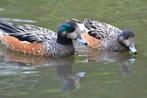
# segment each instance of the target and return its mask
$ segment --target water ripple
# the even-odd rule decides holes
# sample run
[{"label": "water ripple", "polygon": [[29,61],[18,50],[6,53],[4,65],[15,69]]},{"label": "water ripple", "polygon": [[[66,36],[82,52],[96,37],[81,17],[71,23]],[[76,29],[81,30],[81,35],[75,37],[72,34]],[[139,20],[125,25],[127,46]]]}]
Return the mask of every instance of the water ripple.
[{"label": "water ripple", "polygon": [[36,69],[32,67],[28,67],[16,66],[0,66],[0,76],[9,75],[16,75],[29,74],[35,74],[39,72],[35,70]]},{"label": "water ripple", "polygon": [[[4,19],[4,20],[16,22],[25,23],[38,23],[38,21],[27,19],[22,19],[14,18],[16,19],[8,18],[4,18],[0,17],[0,19]],[[1,8],[0,10],[1,12]]]},{"label": "water ripple", "polygon": [[4,11],[4,8],[0,8],[0,11]]}]

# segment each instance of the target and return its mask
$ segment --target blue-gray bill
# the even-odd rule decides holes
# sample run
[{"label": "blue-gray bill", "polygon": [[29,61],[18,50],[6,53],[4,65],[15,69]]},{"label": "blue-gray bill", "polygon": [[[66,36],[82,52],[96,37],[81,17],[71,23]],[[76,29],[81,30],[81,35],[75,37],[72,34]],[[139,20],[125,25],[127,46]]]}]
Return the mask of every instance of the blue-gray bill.
[{"label": "blue-gray bill", "polygon": [[137,51],[134,45],[132,44],[128,47],[130,51],[130,52],[134,54],[137,54]]},{"label": "blue-gray bill", "polygon": [[76,39],[81,45],[83,45],[87,46],[88,44],[88,43],[79,37]]}]

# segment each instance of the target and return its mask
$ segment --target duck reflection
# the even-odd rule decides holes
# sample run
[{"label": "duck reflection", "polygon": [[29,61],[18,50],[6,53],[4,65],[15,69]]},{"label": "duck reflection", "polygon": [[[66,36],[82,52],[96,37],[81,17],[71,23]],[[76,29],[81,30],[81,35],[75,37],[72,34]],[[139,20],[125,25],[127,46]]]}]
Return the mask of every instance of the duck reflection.
[{"label": "duck reflection", "polygon": [[[63,82],[63,88],[62,86],[61,91],[65,92],[66,91],[70,91],[76,89],[80,87],[80,79],[84,77],[86,73],[84,72],[73,72],[72,67],[74,62],[82,62],[82,64],[84,64],[90,62],[101,63],[103,64],[115,62],[119,63],[121,66],[121,70],[122,74],[126,75],[130,75],[132,72],[132,66],[134,62],[137,59],[131,55],[130,55],[127,53],[102,52],[98,52],[97,50],[89,48],[78,47],[77,50],[77,54],[80,59],[75,59],[75,56],[66,57],[58,58],[51,58],[35,56],[23,54],[16,52],[12,52],[12,51],[0,46],[0,64],[4,62],[7,63],[9,63],[9,65],[15,65],[12,63],[14,63],[18,66],[32,66],[32,68],[34,68],[42,66],[52,67],[56,69],[56,73],[58,77],[59,81],[61,81],[62,84]],[[12,71],[14,71],[13,69]]]},{"label": "duck reflection", "polygon": [[[28,55],[16,52],[14,52],[10,50],[3,47],[0,47],[0,63],[7,63],[8,67],[9,65],[12,66],[18,66],[19,68],[22,67],[30,66],[32,68],[36,68],[40,67],[39,68],[43,66],[51,67],[52,69],[52,67],[56,69],[56,73],[58,78],[61,82],[62,84],[63,82],[63,88],[62,86],[61,91],[65,92],[66,91],[70,91],[74,89],[76,89],[80,87],[80,79],[85,76],[85,72],[80,72],[74,73],[72,70],[72,66],[75,61],[74,62],[75,58],[76,57],[72,56],[59,58],[60,57],[56,58],[52,58],[36,56]],[[15,71],[17,72],[18,69],[10,69],[14,72]],[[32,70],[31,72],[33,72]],[[27,71],[26,73],[28,73]],[[23,71],[24,73],[24,70]]]},{"label": "duck reflection", "polygon": [[85,63],[89,62],[93,62],[105,64],[110,63],[117,62],[114,64],[119,63],[117,64],[121,65],[121,69],[120,67],[122,74],[126,75],[130,75],[132,71],[132,68],[134,67],[132,67],[136,59],[136,56],[134,55],[129,54],[126,52],[121,52],[123,53],[117,52],[119,53],[115,52],[109,52],[99,51],[96,49],[89,48],[81,46],[76,49],[80,52],[77,52],[77,54],[81,57],[79,58],[84,58],[83,61],[77,61],[80,62],[85,62]]},{"label": "duck reflection", "polygon": [[72,90],[76,88],[79,88],[80,86],[80,79],[85,76],[85,72],[81,72],[75,73],[72,72],[72,66],[70,65],[65,65],[63,66],[57,66],[56,69],[57,74],[59,79],[62,81],[63,81],[64,87],[63,85],[62,91],[68,91]]}]

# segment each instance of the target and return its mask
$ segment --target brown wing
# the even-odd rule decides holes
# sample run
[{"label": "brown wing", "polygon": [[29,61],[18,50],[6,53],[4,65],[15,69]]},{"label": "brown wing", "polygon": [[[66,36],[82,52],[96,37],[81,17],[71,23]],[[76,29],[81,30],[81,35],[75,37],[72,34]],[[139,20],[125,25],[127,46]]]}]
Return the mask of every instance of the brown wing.
[{"label": "brown wing", "polygon": [[12,36],[11,36],[4,35],[0,37],[2,38],[4,44],[9,48],[15,51],[24,52],[22,53],[37,55],[44,55],[45,53],[44,48],[43,50],[43,45],[40,43],[32,43],[24,41],[22,41]]},{"label": "brown wing", "polygon": [[100,48],[101,46],[101,40],[95,38],[91,36],[87,33],[83,33],[81,36],[81,38],[85,40],[87,42],[89,47],[96,48]]}]

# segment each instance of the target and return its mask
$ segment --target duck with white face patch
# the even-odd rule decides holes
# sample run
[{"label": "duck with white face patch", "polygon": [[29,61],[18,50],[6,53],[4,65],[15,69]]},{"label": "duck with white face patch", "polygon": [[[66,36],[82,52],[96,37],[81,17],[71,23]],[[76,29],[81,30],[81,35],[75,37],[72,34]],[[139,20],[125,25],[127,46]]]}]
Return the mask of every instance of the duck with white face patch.
[{"label": "duck with white face patch", "polygon": [[[78,41],[80,44],[87,45],[87,41],[86,43],[83,39],[82,40],[80,35],[81,33],[80,28],[77,26],[78,25],[70,21],[67,20],[59,26],[59,31],[58,36],[63,36],[61,37],[58,37],[57,42],[61,43],[63,42],[60,40],[64,40],[66,39],[62,39],[62,37],[66,38],[71,38]],[[68,43],[70,41],[63,41]],[[61,42],[58,41],[59,39],[60,41]]]}]

